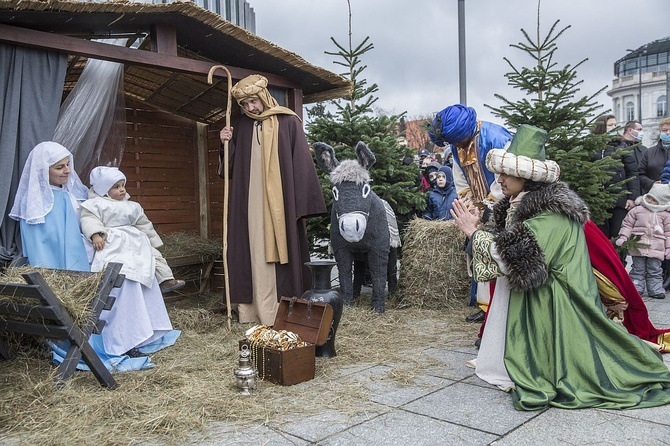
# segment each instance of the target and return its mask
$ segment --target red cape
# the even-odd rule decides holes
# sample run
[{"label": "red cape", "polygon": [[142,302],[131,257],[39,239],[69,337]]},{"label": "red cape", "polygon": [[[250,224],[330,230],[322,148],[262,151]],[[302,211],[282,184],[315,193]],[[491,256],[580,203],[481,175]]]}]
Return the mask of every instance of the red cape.
[{"label": "red cape", "polygon": [[630,333],[650,342],[661,344],[665,347],[663,351],[670,351],[659,338],[664,334],[670,332],[670,329],[657,329],[651,324],[646,306],[637,290],[611,242],[593,222],[587,221],[584,228],[587,246],[592,266],[608,278],[617,288],[628,303],[628,307],[624,312],[624,319],[623,324]]}]

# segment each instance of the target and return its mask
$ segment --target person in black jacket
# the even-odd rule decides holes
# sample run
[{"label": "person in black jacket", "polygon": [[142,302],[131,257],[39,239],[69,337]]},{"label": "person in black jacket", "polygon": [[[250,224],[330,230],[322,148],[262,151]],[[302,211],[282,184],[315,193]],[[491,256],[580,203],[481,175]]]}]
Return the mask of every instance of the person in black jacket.
[{"label": "person in black jacket", "polygon": [[665,118],[659,122],[660,137],[656,145],[649,148],[645,151],[640,162],[639,170],[640,182],[643,193],[649,192],[653,184],[660,181],[662,170],[670,158],[670,141],[663,141],[663,138],[669,139],[670,131],[670,118]]},{"label": "person in black jacket", "polygon": [[[631,120],[626,123],[623,129],[622,141],[627,147],[631,149],[633,155],[639,167],[643,154],[648,148],[642,144],[643,134],[644,134],[642,125],[639,121]],[[643,195],[642,190],[641,193]]]},{"label": "person in black jacket", "polygon": [[[655,183],[661,182],[661,176],[664,168],[670,159],[670,118],[664,118],[659,123],[659,139],[656,145],[649,148],[644,152],[639,164],[639,176],[642,193],[647,193]],[[670,262],[666,259],[663,263],[664,276],[663,285],[666,289],[670,288]]]},{"label": "person in black jacket", "polygon": [[[613,188],[613,193],[616,193],[623,189],[627,190],[627,194],[620,196],[609,211],[612,215],[597,227],[610,239],[618,235],[622,222],[628,212],[634,205],[634,200],[640,196],[640,182],[638,176],[638,167],[636,159],[632,152],[628,152],[623,155],[621,159],[623,165],[613,170],[611,179],[603,185],[606,188],[617,183],[627,180],[620,188]],[[596,118],[596,124],[593,131],[594,134],[602,134],[607,133],[610,137],[608,144],[601,152],[596,155],[595,159],[602,159],[608,156],[612,156],[618,149],[627,148],[627,144],[623,142],[616,131],[616,118],[612,115],[604,115]]]}]

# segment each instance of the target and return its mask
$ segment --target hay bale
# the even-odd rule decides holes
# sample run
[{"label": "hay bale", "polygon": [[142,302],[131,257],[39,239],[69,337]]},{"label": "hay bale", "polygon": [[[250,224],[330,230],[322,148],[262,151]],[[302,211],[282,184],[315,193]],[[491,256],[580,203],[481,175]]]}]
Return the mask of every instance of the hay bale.
[{"label": "hay bale", "polygon": [[182,232],[179,232],[161,236],[164,245],[159,249],[166,259],[186,256],[197,255],[203,258],[210,256],[219,257],[222,252],[222,243],[221,239],[209,239],[194,234]]},{"label": "hay bale", "polygon": [[222,240],[214,238],[212,239],[205,238],[195,234],[182,232],[178,232],[167,235],[161,236],[164,245],[159,249],[169,264],[175,277],[193,285],[197,285],[196,289],[200,288],[199,284],[210,273],[207,269],[208,264],[222,256]]},{"label": "hay bale", "polygon": [[470,280],[467,270],[466,255],[463,250],[465,237],[452,221],[432,221],[416,218],[409,222],[404,237],[398,285],[395,295],[399,297],[398,308],[405,308],[409,307],[429,309],[438,309],[451,308],[456,305],[460,306],[469,298]]}]

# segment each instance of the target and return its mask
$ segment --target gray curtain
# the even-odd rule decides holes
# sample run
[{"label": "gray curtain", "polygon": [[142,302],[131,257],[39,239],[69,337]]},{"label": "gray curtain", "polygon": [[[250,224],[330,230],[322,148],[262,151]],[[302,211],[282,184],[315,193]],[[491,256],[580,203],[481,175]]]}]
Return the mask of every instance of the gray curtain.
[{"label": "gray curtain", "polygon": [[0,208],[3,219],[0,223],[0,261],[9,261],[21,255],[19,228],[18,222],[8,217],[24,164],[30,151],[40,142],[52,140],[58,116],[67,65],[67,55],[10,45],[0,44]]}]

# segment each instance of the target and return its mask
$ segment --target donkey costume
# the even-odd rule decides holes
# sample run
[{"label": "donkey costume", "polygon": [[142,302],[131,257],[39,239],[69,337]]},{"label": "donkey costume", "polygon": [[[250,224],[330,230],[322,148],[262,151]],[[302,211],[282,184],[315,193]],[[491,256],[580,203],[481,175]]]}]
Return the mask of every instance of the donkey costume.
[{"label": "donkey costume", "polygon": [[373,292],[371,304],[373,309],[379,313],[383,313],[385,309],[385,288],[387,277],[387,267],[391,241],[391,229],[394,233],[394,245],[400,246],[395,217],[388,204],[374,193],[369,185],[370,179],[368,170],[376,161],[375,157],[364,142],[359,142],[356,147],[357,160],[346,160],[341,163],[336,159],[332,146],[320,142],[314,144],[317,162],[322,169],[330,174],[330,180],[333,187],[333,205],[331,215],[331,228],[330,232],[331,242],[338,268],[341,288],[345,304],[349,305],[353,304],[352,265],[356,255],[366,254],[371,276]]}]

